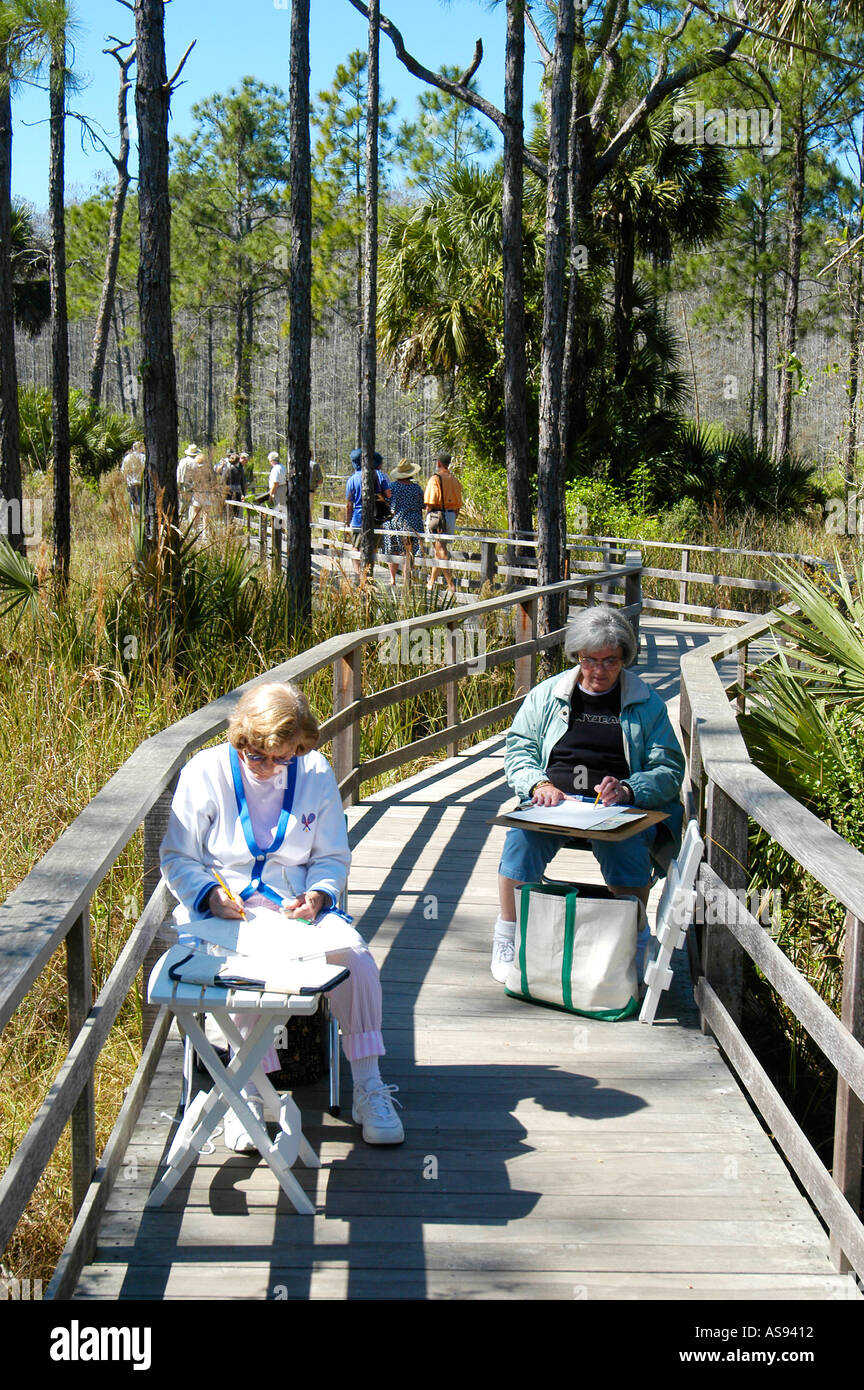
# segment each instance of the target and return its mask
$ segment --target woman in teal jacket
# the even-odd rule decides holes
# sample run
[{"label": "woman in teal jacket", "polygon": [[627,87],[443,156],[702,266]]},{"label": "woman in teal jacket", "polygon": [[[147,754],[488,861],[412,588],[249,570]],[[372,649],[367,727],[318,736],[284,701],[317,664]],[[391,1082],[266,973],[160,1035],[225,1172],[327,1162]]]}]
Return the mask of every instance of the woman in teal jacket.
[{"label": "woman in teal jacket", "polygon": [[[661,698],[628,667],[636,658],[636,642],[631,626],[614,608],[598,606],[586,609],[569,625],[565,641],[566,658],[577,663],[572,670],[543,682],[528,694],[508,732],[504,767],[508,781],[521,800],[551,806],[579,792],[608,806],[630,804],[667,813],[668,820],[618,843],[586,840],[599,862],[605,883],[616,896],[637,896],[646,904],[654,867],[662,875],[678,849],[683,814],[679,798],[685,763]],[[556,852],[573,841],[567,837],[513,828],[507,834],[499,868],[500,915],[495,923],[491,971],[502,982],[513,957],[515,926],[515,889],[520,883],[538,881]]]}]

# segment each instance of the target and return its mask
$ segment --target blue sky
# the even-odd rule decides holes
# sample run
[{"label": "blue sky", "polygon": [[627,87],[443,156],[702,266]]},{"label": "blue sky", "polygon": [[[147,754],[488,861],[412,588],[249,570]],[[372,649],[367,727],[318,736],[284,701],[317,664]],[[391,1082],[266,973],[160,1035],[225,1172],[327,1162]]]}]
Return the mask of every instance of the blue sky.
[{"label": "blue sky", "polygon": [[[183,71],[183,82],[173,98],[170,135],[189,133],[192,104],[218,91],[225,91],[247,75],[289,89],[290,0],[175,0],[166,7],[166,43],[168,72],[172,73],[191,39],[197,40]],[[485,0],[383,0],[382,10],[401,31],[408,51],[432,69],[448,63],[468,66],[477,38],[482,38],[485,53],[477,78],[480,91],[499,107],[503,104],[504,5],[491,9]],[[116,149],[117,65],[112,57],[103,55],[107,34],[126,39],[134,33],[133,16],[115,0],[72,0],[80,21],[75,41],[75,69],[88,84],[68,101],[71,109],[80,111],[104,129],[106,143]],[[13,193],[42,209],[47,205],[48,153],[47,93],[22,87],[14,103]],[[366,20],[345,0],[311,0],[311,93],[328,86],[336,66],[353,49],[366,47]],[[78,122],[67,121],[66,186],[69,200],[85,197],[103,182],[113,180],[113,169],[104,151],[83,146]],[[390,40],[381,36],[381,80],[384,93],[399,100],[398,118],[413,118],[421,85],[397,60]],[[526,75],[526,95],[535,88],[530,71]],[[537,57],[528,41],[528,60],[531,65]],[[134,140],[134,103],[130,96],[130,113]]]}]

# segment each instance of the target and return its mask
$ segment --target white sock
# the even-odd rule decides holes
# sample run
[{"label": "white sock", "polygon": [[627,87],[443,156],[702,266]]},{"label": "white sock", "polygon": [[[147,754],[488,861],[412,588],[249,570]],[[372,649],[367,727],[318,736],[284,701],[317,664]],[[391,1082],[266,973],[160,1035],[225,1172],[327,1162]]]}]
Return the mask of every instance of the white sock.
[{"label": "white sock", "polygon": [[379,1057],[375,1055],[355,1060],[351,1062],[352,1081],[355,1086],[361,1085],[367,1089],[382,1083],[379,1067]]},{"label": "white sock", "polygon": [[515,939],[516,925],[517,925],[515,920],[508,921],[499,915],[494,925],[493,932],[493,936],[503,937],[511,941]]}]

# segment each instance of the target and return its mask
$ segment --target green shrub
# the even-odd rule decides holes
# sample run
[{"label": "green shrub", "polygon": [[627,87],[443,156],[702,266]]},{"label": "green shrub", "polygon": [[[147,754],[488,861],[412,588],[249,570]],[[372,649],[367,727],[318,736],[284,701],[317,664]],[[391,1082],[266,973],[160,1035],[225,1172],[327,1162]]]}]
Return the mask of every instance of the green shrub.
[{"label": "green shrub", "polygon": [[[141,431],[138,424],[128,417],[91,403],[83,392],[73,389],[69,395],[71,460],[73,470],[82,476],[94,480],[118,465]],[[31,470],[46,472],[52,463],[53,436],[51,394],[47,389],[23,385],[19,391],[19,407],[21,426],[21,450],[22,464]]]}]

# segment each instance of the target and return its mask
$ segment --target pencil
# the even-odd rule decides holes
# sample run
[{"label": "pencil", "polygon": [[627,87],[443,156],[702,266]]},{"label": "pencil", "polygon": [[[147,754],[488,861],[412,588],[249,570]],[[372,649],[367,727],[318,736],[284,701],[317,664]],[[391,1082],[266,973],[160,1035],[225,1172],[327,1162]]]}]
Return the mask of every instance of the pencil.
[{"label": "pencil", "polygon": [[245,910],[242,903],[238,900],[215,868],[212,869],[213,874],[230,900],[239,908],[244,919],[246,918]]}]

